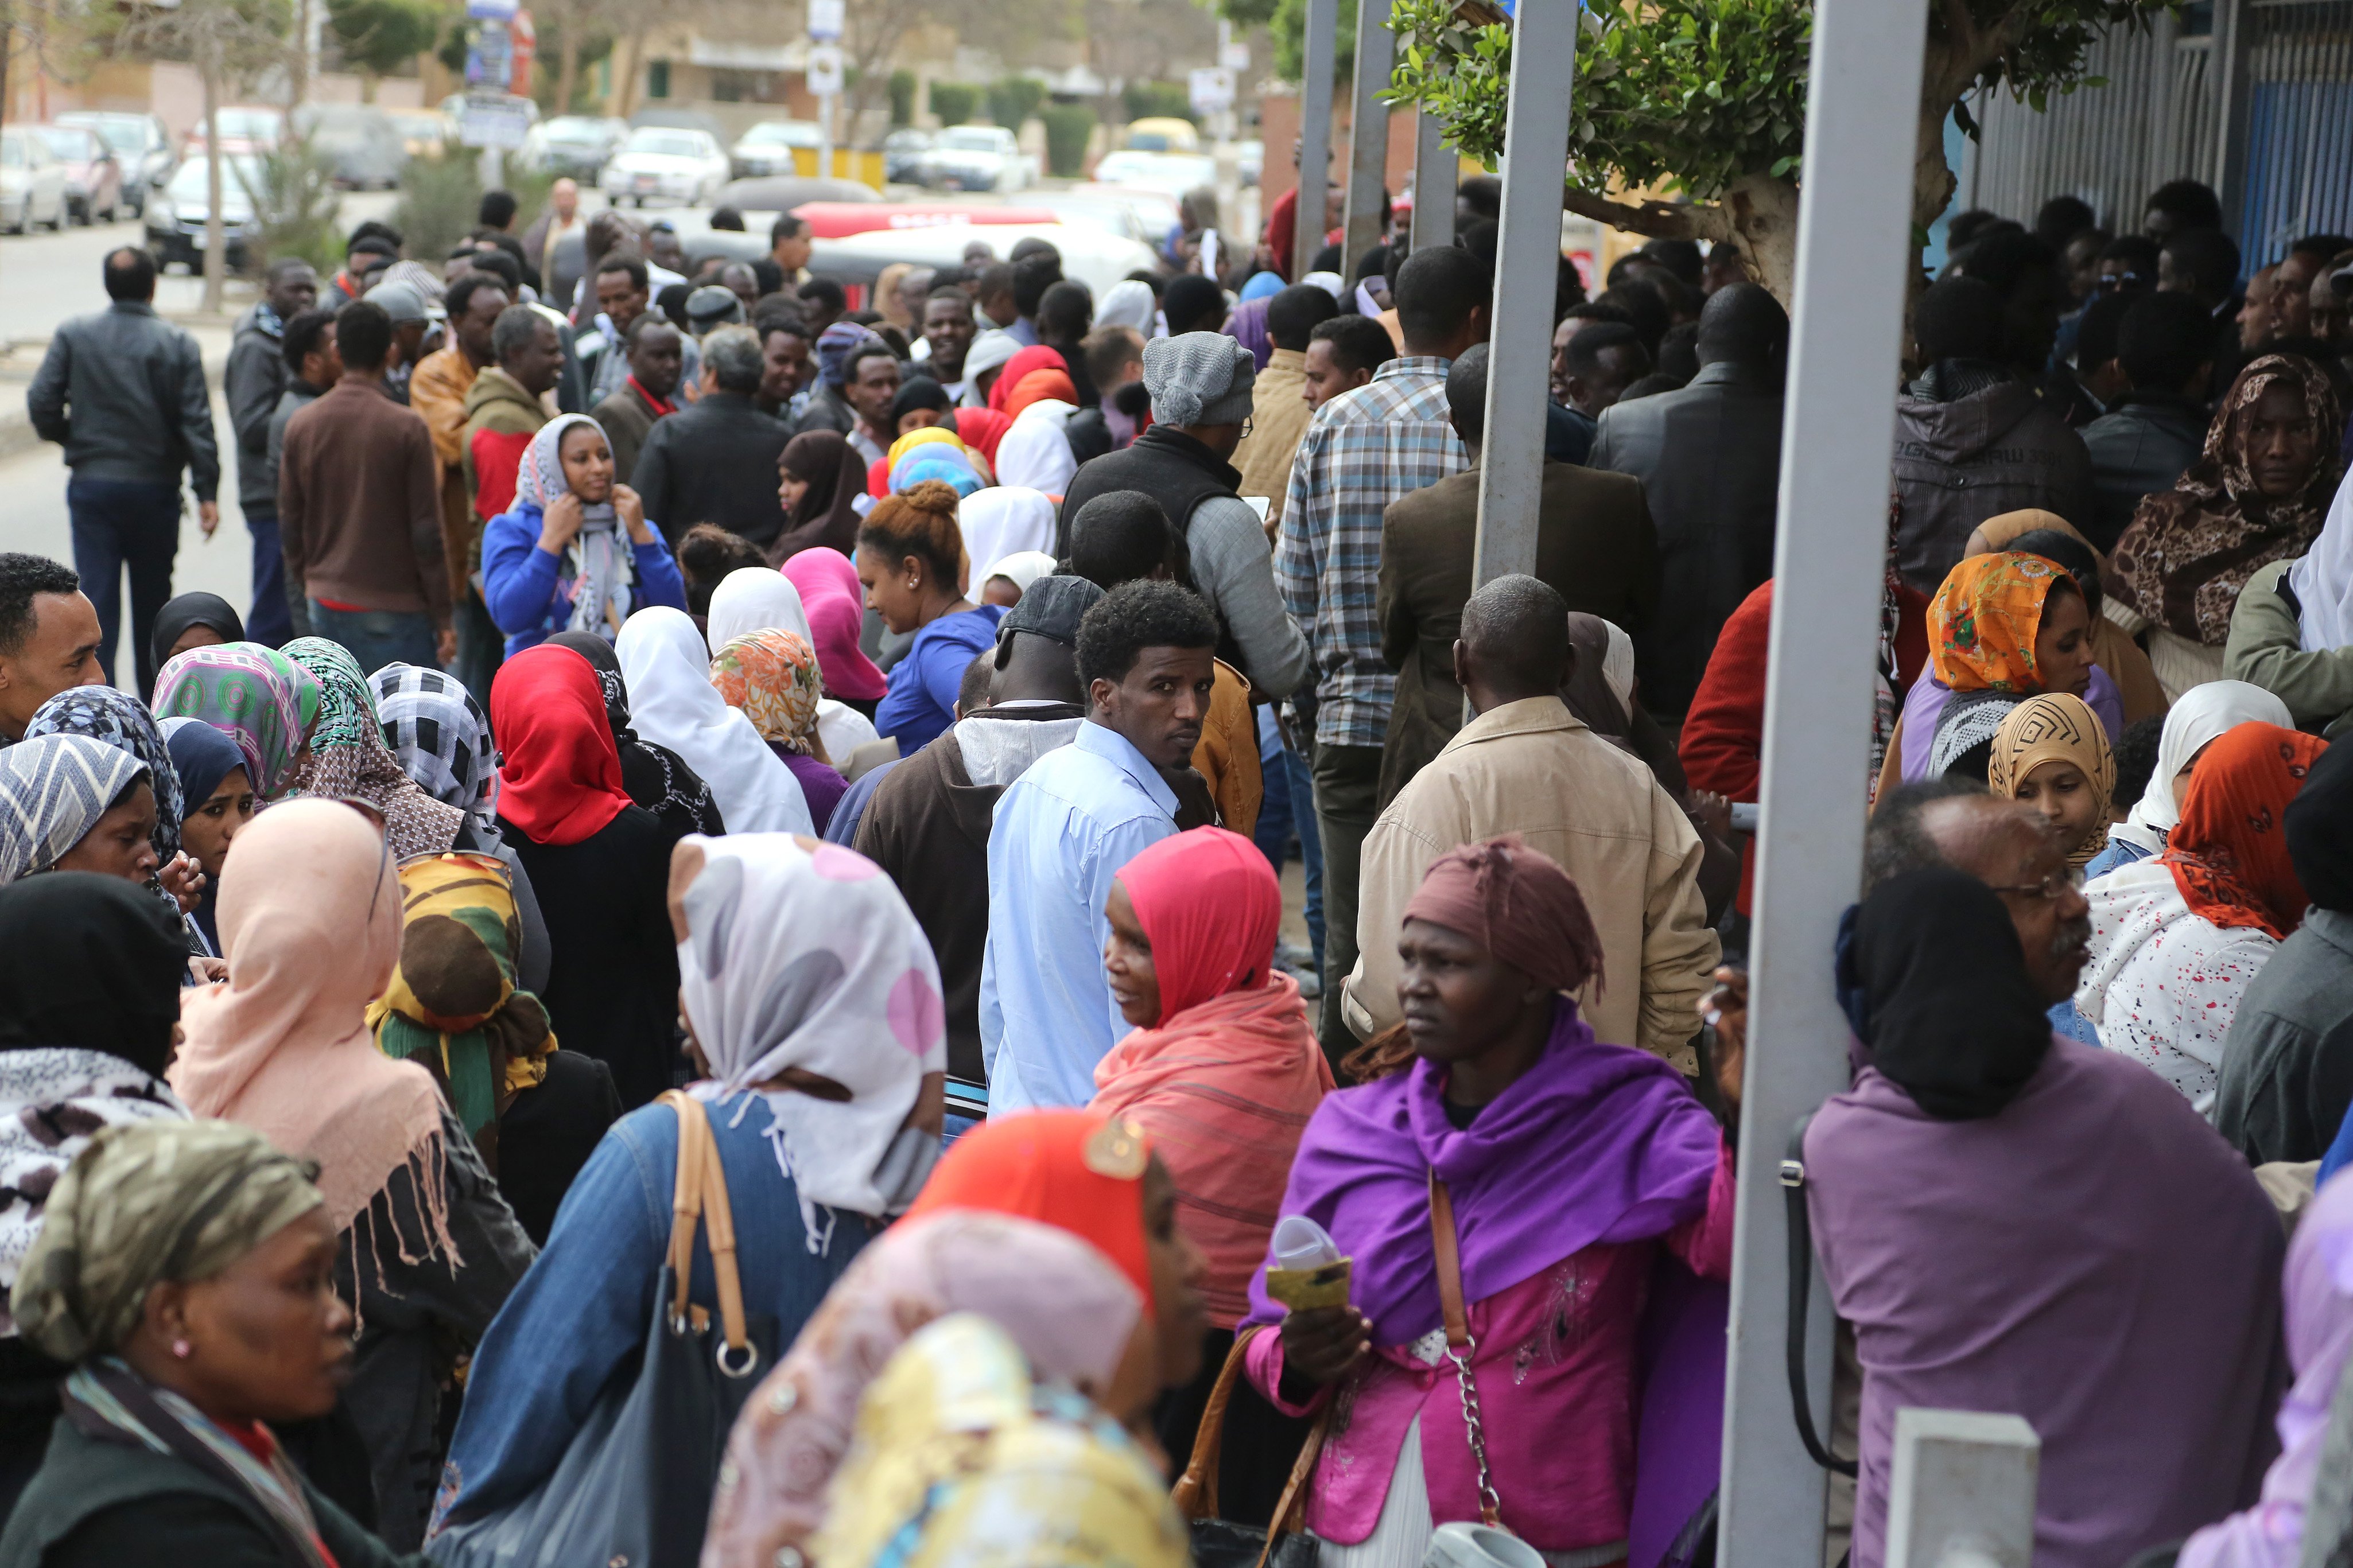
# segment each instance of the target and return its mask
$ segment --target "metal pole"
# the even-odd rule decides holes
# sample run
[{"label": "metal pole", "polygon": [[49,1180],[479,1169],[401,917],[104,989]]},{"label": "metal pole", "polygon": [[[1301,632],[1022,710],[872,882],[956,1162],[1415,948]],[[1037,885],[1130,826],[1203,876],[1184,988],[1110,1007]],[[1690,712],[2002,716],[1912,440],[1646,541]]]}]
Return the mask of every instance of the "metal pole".
[{"label": "metal pole", "polygon": [[1514,24],[1506,131],[1507,154],[1492,313],[1489,369],[1474,552],[1474,586],[1504,574],[1534,573],[1547,403],[1552,310],[1556,293],[1574,55],[1578,24],[1577,0],[1520,0]]},{"label": "metal pole", "polygon": [[2040,1442],[2031,1425],[2016,1415],[1905,1407],[1896,1413],[1884,1557],[1886,1568],[2028,1568],[2033,1555]]},{"label": "metal pole", "polygon": [[2214,167],[2211,177],[2221,200],[2224,231],[2239,240],[2250,271],[2256,264],[2254,250],[2261,237],[2241,234],[2251,125],[2251,57],[2254,19],[2246,0],[2216,0],[2209,67],[2215,74],[2216,126]]},{"label": "metal pole", "polygon": [[1418,113],[1411,230],[1411,249],[1453,244],[1459,165],[1458,154],[1443,145],[1444,124],[1436,116],[1423,110]]},{"label": "metal pole", "polygon": [[1389,83],[1395,39],[1388,26],[1388,0],[1359,0],[1353,66],[1352,132],[1343,247],[1343,276],[1352,276],[1355,264],[1381,239],[1381,216],[1385,184],[1389,112],[1381,97]]},{"label": "metal pole", "polygon": [[[1765,721],[1749,1038],[1741,1133],[1721,1502],[1723,1568],[1821,1568],[1826,1482],[1795,1432],[1786,1370],[1786,1233],[1778,1169],[1794,1120],[1848,1085],[1847,1024],[1831,992],[1830,964],[1838,917],[1859,891],[1873,706],[1872,692],[1885,562],[1887,490],[1907,271],[1915,262],[1910,227],[1926,7],[1876,0],[1817,0],[1812,41],[1788,368]],[[1815,1418],[1827,1413],[1831,1341],[1828,1292],[1817,1283],[1808,1339]]]},{"label": "metal pole", "polygon": [[820,133],[818,163],[818,178],[828,179],[834,177],[834,94],[828,93],[818,96],[818,122]]},{"label": "metal pole", "polygon": [[1293,282],[1306,276],[1324,243],[1325,204],[1330,165],[1333,83],[1335,58],[1337,0],[1306,0],[1303,31],[1303,52],[1297,194],[1295,205]]}]

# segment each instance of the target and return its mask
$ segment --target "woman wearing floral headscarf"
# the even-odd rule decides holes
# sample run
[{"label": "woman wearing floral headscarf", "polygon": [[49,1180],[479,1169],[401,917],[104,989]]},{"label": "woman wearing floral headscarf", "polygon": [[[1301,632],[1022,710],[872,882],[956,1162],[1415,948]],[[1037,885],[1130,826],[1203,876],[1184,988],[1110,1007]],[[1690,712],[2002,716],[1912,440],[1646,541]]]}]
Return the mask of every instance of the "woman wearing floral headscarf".
[{"label": "woman wearing floral headscarf", "polygon": [[2132,634],[2148,631],[2147,650],[2168,700],[2199,683],[2221,679],[2231,618],[2241,591],[2261,567],[2304,554],[2318,537],[2341,473],[2339,405],[2327,376],[2307,359],[2274,354],[2257,359],[2238,374],[2210,426],[2201,458],[2186,471],[2172,489],[2146,498],[2112,553],[2107,614]]},{"label": "woman wearing floral headscarf", "polygon": [[610,642],[631,612],[649,604],[686,607],[684,581],[659,531],[646,517],[641,498],[628,486],[616,483],[610,443],[600,425],[586,415],[570,414],[553,420],[534,435],[522,459],[513,505],[486,524],[481,549],[484,604],[506,637],[508,658],[561,630],[587,630]]},{"label": "woman wearing floral headscarf", "polygon": [[814,649],[798,634],[787,630],[767,629],[735,637],[723,644],[711,661],[711,680],[724,700],[743,712],[800,783],[816,831],[821,836],[848,783],[828,760],[818,729],[820,679]]},{"label": "woman wearing floral headscarf", "polygon": [[310,795],[361,801],[385,817],[387,840],[395,858],[445,852],[458,844],[468,814],[428,795],[408,776],[385,742],[371,688],[351,654],[340,645],[316,637],[287,643],[283,654],[311,675],[320,691],[318,710],[303,753],[284,779],[284,789]]}]

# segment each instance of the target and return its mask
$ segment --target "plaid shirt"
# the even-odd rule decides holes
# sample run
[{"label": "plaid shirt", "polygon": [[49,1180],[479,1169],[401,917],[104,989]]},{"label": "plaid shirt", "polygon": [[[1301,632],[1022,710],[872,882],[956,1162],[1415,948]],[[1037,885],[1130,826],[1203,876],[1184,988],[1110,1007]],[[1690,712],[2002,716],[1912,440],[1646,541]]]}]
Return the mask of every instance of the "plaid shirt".
[{"label": "plaid shirt", "polygon": [[1318,742],[1377,748],[1385,742],[1396,678],[1383,658],[1375,604],[1384,510],[1391,502],[1468,468],[1467,454],[1450,425],[1443,387],[1451,361],[1430,355],[1396,358],[1381,367],[1368,384],[1334,398],[1318,411],[1298,446],[1284,501],[1275,565],[1278,586],[1286,607],[1309,638],[1318,676]]}]

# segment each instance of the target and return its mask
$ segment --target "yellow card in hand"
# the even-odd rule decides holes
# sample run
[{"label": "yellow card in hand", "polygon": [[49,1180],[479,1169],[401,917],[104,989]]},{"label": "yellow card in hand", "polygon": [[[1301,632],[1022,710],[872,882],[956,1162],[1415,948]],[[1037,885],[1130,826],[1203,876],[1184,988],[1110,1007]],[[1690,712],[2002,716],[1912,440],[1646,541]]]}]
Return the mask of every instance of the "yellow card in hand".
[{"label": "yellow card in hand", "polygon": [[1270,1268],[1265,1271],[1268,1296],[1293,1310],[1304,1310],[1347,1305],[1351,1259],[1345,1258],[1312,1268],[1296,1269]]}]

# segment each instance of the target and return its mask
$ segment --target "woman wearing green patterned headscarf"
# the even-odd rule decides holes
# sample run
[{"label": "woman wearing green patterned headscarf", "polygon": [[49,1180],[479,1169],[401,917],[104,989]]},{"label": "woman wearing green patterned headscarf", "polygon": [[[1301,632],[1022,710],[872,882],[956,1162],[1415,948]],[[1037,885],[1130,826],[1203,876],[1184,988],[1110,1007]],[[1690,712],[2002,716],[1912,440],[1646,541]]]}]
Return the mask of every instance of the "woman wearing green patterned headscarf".
[{"label": "woman wearing green patterned headscarf", "polygon": [[311,728],[308,750],[288,774],[286,788],[308,795],[360,801],[385,817],[387,840],[396,858],[447,852],[457,843],[466,815],[425,793],[407,774],[384,742],[374,698],[365,675],[343,646],[320,637],[304,637],[287,643],[281,652],[316,683],[321,692],[316,721]]},{"label": "woman wearing green patterned headscarf", "polygon": [[151,708],[158,721],[181,717],[195,719],[230,736],[243,754],[255,792],[266,801],[284,793],[321,714],[323,693],[317,679],[279,650],[257,643],[237,642],[193,648],[171,659],[160,673]]},{"label": "woman wearing green patterned headscarf", "polygon": [[321,1417],[334,1407],[351,1360],[352,1315],[332,1285],[337,1237],[306,1167],[251,1131],[221,1121],[149,1121],[101,1130],[51,1189],[42,1230],[20,1271],[10,1302],[22,1334],[44,1352],[78,1364],[64,1386],[64,1410],[41,1468],[17,1501],[0,1548],[9,1568],[90,1568],[137,1560],[275,1561],[310,1568],[393,1568],[403,1562],[309,1486],[282,1452],[270,1426]]}]

